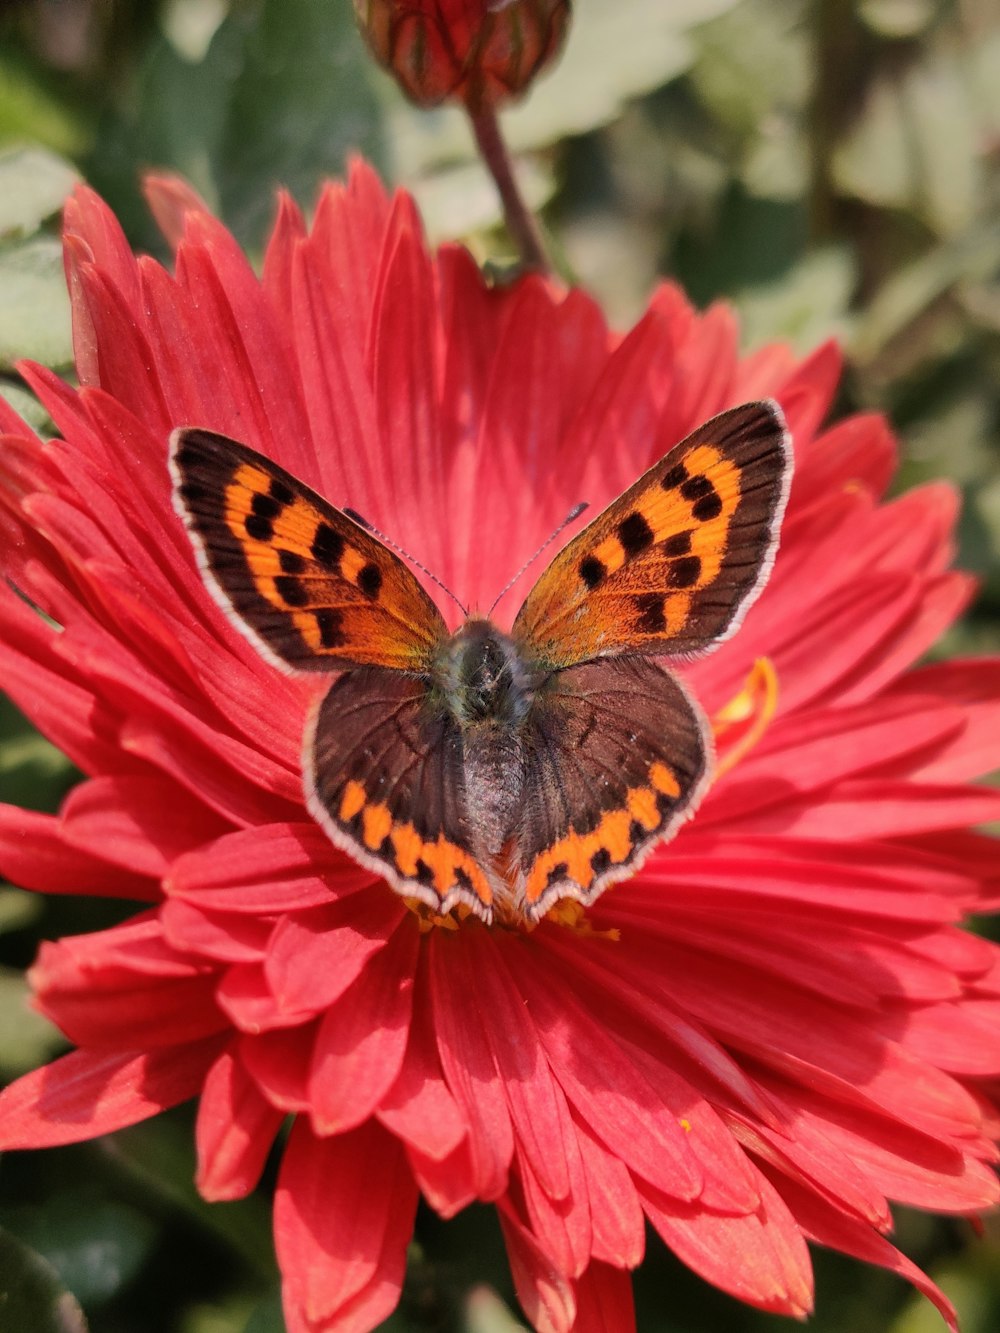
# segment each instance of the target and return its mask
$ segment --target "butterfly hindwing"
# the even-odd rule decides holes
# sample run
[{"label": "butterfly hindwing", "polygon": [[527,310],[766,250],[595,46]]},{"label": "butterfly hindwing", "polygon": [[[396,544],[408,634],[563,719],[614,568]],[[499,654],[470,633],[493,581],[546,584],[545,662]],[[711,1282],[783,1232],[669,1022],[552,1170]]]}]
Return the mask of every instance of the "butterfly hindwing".
[{"label": "butterfly hindwing", "polygon": [[654,845],[671,837],[699,803],[710,773],[712,746],[708,723],[676,678],[654,662],[640,658],[595,661],[555,673],[537,702],[527,729],[523,817],[518,837],[524,913],[535,920],[563,897],[591,903],[607,885],[632,873]]},{"label": "butterfly hindwing", "polygon": [[318,705],[306,736],[304,766],[307,798],[311,812],[334,843],[385,877],[397,891],[443,914],[461,902],[489,921],[494,897],[487,876],[471,852],[474,840],[467,807],[461,733],[450,713],[432,706],[426,683],[418,677],[372,668],[360,668],[339,677]]},{"label": "butterfly hindwing", "polygon": [[268,658],[284,668],[302,671],[334,671],[350,665],[369,664],[406,670],[423,666],[447,631],[439,612],[405,564],[373,535],[276,464],[228,437],[201,429],[181,429],[171,437],[171,469],[175,483],[175,506],[191,533],[206,581],[229,617]]},{"label": "butterfly hindwing", "polygon": [[553,560],[529,594],[515,621],[513,635],[531,653],[552,668],[622,654],[692,655],[709,650],[735,631],[766,578],[773,561],[791,474],[791,451],[780,409],[772,401],[746,404],[713,418],[680,443],[586,527]]}]

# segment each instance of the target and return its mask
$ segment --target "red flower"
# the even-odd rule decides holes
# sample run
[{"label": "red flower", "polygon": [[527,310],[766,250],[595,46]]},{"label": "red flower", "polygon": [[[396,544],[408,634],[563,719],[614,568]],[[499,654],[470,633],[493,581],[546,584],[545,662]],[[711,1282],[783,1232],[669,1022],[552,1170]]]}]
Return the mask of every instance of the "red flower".
[{"label": "red flower", "polygon": [[374,55],[393,74],[409,98],[421,105],[433,105],[450,97],[467,103],[473,110],[501,102],[523,91],[543,66],[550,62],[560,50],[570,16],[570,0],[353,0],[358,21]]},{"label": "red flower", "polygon": [[[780,345],[739,361],[732,316],[722,307],[700,316],[668,285],[627,337],[610,334],[592,300],[533,277],[490,291],[462,249],[427,255],[409,198],[390,200],[361,166],[323,195],[311,234],[285,200],[259,282],[227,232],[174,186],[153,186],[157,215],[180,240],[174,277],[149,258],[134,259],[108,210],[85,189],[68,205],[66,242],[81,389],[24,368],[63,438],[44,443],[2,406],[0,521],[6,574],[60,629],[0,583],[0,661],[9,694],[88,775],[56,816],[0,809],[0,871],[33,890],[120,896],[146,905],[127,925],[43,946],[33,977],[38,1003],[79,1049],[13,1085],[0,1099],[0,1147],[29,1147],[88,1139],[197,1095],[198,1187],[211,1200],[249,1192],[287,1112],[295,1114],[274,1201],[289,1330],[369,1330],[396,1304],[418,1193],[445,1215],[476,1199],[496,1201],[523,1307],[536,1327],[557,1330],[631,1327],[630,1269],[642,1260],[644,1214],[680,1257],[712,1283],[764,1309],[802,1316],[813,1302],[807,1239],[905,1273],[953,1320],[947,1301],[888,1241],[889,1199],[965,1215],[995,1203],[995,1114],[984,1090],[1000,1075],[1000,953],[956,924],[999,900],[995,845],[970,827],[1000,814],[1000,793],[969,783],[994,765],[1000,733],[1000,662],[966,661],[911,668],[968,600],[970,580],[948,569],[956,502],[943,485],[883,504],[895,448],[880,419],[864,415],[817,434],[839,371],[832,346],[799,363]],[[578,498],[600,507],[694,425],[726,406],[768,393],[781,401],[794,434],[798,465],[776,568],[739,635],[684,674],[717,723],[721,770],[694,821],[578,922],[544,921],[534,932],[424,928],[397,896],[333,847],[303,808],[299,748],[313,682],[279,676],[226,621],[205,589],[170,499],[166,438],[177,424],[196,424],[241,438],[396,537],[468,602],[482,607]]]}]

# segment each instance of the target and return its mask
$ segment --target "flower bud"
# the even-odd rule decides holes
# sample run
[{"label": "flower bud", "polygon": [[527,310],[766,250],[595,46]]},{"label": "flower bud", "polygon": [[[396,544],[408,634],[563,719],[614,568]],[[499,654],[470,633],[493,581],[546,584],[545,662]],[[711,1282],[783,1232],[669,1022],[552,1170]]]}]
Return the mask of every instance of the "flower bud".
[{"label": "flower bud", "polygon": [[571,0],[354,0],[358,22],[377,60],[392,72],[407,95],[420,105],[433,105],[450,97],[465,102],[471,110],[497,104],[523,91],[542,67],[558,53],[569,21]]}]

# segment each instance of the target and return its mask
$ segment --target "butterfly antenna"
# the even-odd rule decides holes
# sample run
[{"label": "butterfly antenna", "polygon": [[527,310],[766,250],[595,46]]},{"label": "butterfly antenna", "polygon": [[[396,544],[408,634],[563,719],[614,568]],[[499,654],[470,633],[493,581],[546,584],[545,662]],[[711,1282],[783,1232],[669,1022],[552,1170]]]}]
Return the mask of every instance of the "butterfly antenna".
[{"label": "butterfly antenna", "polygon": [[441,579],[403,548],[388,537],[357,512],[350,508],[344,507],[342,512],[360,526],[377,537],[385,545],[399,554],[427,576],[431,581],[442,589],[456,604],[467,618],[469,614],[469,610],[446,585]]},{"label": "butterfly antenna", "polygon": [[582,514],[589,506],[589,502],[580,502],[571,509],[564,519],[504,587],[495,599],[486,616],[491,616],[497,605],[541,554],[556,540],[566,527]]}]

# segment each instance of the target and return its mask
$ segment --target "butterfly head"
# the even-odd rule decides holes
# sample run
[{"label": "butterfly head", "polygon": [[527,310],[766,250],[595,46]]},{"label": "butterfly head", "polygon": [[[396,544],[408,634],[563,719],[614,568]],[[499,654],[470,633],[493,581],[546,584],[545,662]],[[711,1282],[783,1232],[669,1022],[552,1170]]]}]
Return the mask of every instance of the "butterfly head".
[{"label": "butterfly head", "polygon": [[483,722],[517,727],[528,714],[539,682],[537,671],[533,670],[511,638],[485,619],[471,617],[444,645],[434,665],[432,680],[448,711],[463,728]]}]

